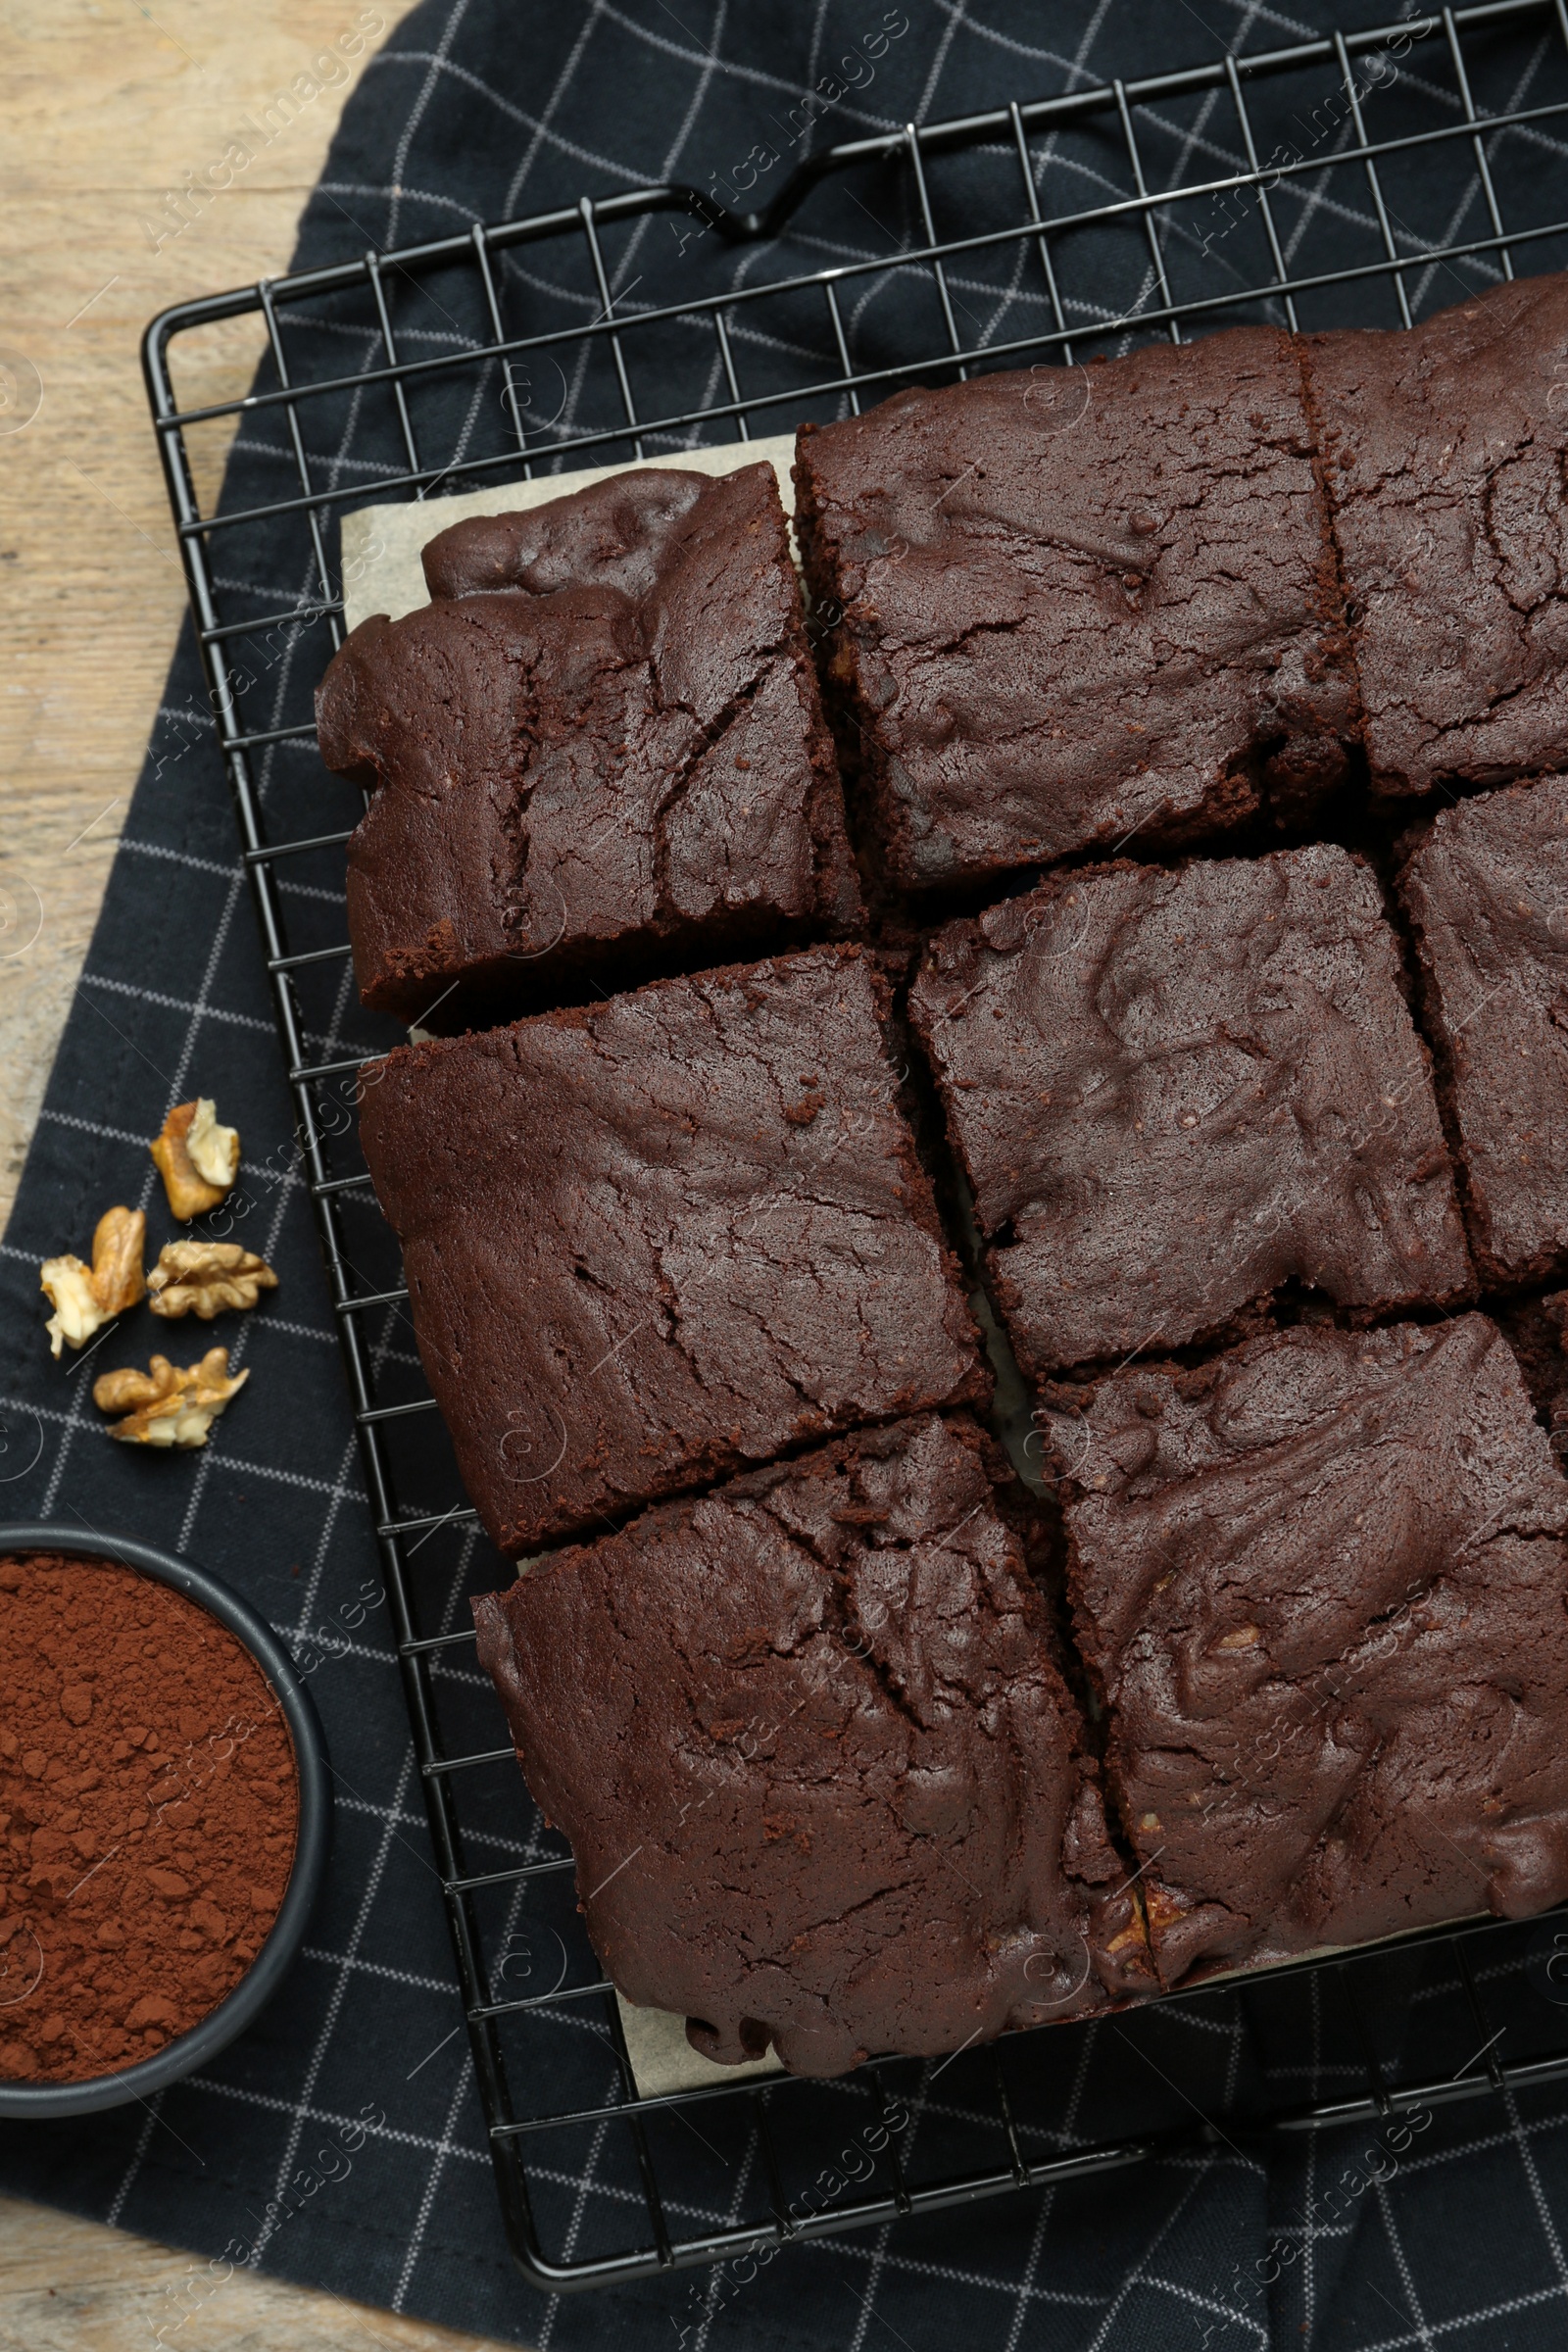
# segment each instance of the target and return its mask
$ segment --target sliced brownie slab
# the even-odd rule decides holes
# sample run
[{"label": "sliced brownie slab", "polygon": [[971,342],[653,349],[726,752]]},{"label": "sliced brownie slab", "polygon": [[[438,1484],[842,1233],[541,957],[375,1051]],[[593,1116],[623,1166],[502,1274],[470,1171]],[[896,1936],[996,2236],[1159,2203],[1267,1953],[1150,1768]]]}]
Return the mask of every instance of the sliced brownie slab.
[{"label": "sliced brownie slab", "polygon": [[1141,1862],[1148,1923],[1163,1984],[1192,1970],[1280,1959],[1485,1911],[1523,1916],[1568,1894],[1568,1494],[1502,1337],[1489,1318],[1469,1313],[1448,1322],[1353,1334],[1302,1327],[1251,1342],[1197,1371],[1131,1370],[1103,1381],[1082,1414],[1057,1417],[1054,1436],[1069,1474],[1070,1583],[1080,1644],[1111,1712],[1106,1777]]},{"label": "sliced brownie slab", "polygon": [[1568,276],[1555,274],[1509,281],[1430,318],[1411,331],[1333,331],[1304,338],[1303,353],[1350,611],[1373,781],[1388,795],[1422,794],[1446,777],[1497,784],[1525,771],[1568,768],[1568,506],[1562,469],[1568,447]]},{"label": "sliced brownie slab", "polygon": [[758,464],[721,477],[675,470],[634,470],[526,513],[465,519],[430,542],[423,560],[433,602],[398,620],[366,619],[333,660],[318,696],[318,736],[326,764],[376,788],[348,851],[348,900],[357,977],[365,1003],[445,1029],[684,962],[715,963],[738,951],[853,929],[860,907],[830,738],[822,721],[775,475]]},{"label": "sliced brownie slab", "polygon": [[1568,779],[1548,779],[1469,800],[1442,812],[1405,866],[1398,884],[1413,929],[1425,985],[1428,1029],[1439,1049],[1441,1075],[1458,1131],[1465,1173],[1464,1197],[1475,1259],[1489,1282],[1504,1285],[1544,1280],[1568,1263]]},{"label": "sliced brownie slab", "polygon": [[505,1592],[474,1600],[481,1660],[496,1680],[532,1795],[572,1842],[589,1934],[610,1975],[631,2000],[685,2015],[694,2046],[723,2062],[755,2058],[771,2043],[793,2072],[835,2076],[873,2052],[943,2053],[1015,2027],[1102,2007],[1106,1989],[1152,1988],[1126,1868],[1110,1846],[1077,1710],[1053,1659],[1047,1615],[996,1488],[1002,1461],[971,1422],[930,1417],[869,1432],[641,1517],[620,1533],[537,1563]]},{"label": "sliced brownie slab", "polygon": [[1252,860],[1196,861],[1176,871],[1127,864],[1072,871],[935,936],[910,998],[911,1018],[933,1060],[953,1139],[971,1183],[996,1294],[1021,1362],[1035,1373],[1219,1335],[1238,1312],[1291,1281],[1313,1288],[1335,1306],[1368,1314],[1462,1298],[1473,1286],[1425,1052],[1400,992],[1397,951],[1370,872],[1339,847],[1316,845]]},{"label": "sliced brownie slab", "polygon": [[944,390],[903,392],[859,417],[802,431],[796,474],[803,554],[815,599],[837,621],[830,667],[867,829],[888,878],[905,890],[969,881],[1092,846],[1188,839],[1225,831],[1256,812],[1261,795],[1296,816],[1341,776],[1354,713],[1337,585],[1295,350],[1282,331],[1250,327],[1177,348],[1161,343],[1085,369],[987,375]]},{"label": "sliced brownie slab", "polygon": [[368,1072],[360,1134],[382,1205],[402,1243],[417,1343],[474,1505],[503,1551],[582,1530],[838,1429],[988,1393],[972,1326],[898,1099],[900,1082],[883,1039],[889,992],[868,956],[854,948],[828,949],[657,984],[589,1008],[541,1015],[497,1031],[401,1049]]}]

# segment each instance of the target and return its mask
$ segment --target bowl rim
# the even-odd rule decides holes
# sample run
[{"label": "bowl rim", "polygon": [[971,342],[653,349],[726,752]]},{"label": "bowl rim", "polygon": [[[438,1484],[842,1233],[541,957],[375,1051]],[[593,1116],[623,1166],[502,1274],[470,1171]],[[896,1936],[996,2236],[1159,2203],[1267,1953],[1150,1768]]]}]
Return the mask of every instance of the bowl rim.
[{"label": "bowl rim", "polygon": [[293,1746],[299,1796],[299,1817],[295,1852],[282,1903],[257,1955],[233,1989],[206,2016],[157,2053],[116,2073],[66,2082],[36,2083],[0,2080],[0,2117],[62,2118],[146,2099],[207,2063],[248,2027],[276,1990],[302,1945],[323,1881],[330,1843],[332,1808],[329,1769],[317,1710],[279,1636],[247,1601],[210,1571],[136,1539],[51,1523],[0,1526],[0,1556],[51,1552],[100,1559],[133,1569],[185,1594],[232,1633],[260,1665],[281,1707]]}]

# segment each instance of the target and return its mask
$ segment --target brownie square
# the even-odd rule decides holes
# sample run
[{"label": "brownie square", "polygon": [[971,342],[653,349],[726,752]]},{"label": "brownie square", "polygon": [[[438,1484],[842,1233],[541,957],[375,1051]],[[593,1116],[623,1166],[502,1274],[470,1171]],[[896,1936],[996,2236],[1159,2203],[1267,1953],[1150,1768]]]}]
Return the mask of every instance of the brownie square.
[{"label": "brownie square", "polygon": [[1563,467],[1568,432],[1561,372],[1568,346],[1568,277],[1556,273],[1504,283],[1431,318],[1411,331],[1343,330],[1304,338],[1303,354],[1349,606],[1373,782],[1387,795],[1420,794],[1447,778],[1494,785],[1522,772],[1568,767],[1568,544]]},{"label": "brownie square", "polygon": [[446,1029],[693,962],[717,963],[736,952],[854,929],[861,911],[830,737],[822,719],[775,475],[764,463],[720,477],[676,470],[630,471],[526,513],[463,520],[433,540],[423,555],[432,603],[398,620],[368,618],[333,659],[318,695],[318,737],[325,763],[376,789],[348,851],[348,905],[356,972],[365,1004]]},{"label": "brownie square", "polygon": [[1335,569],[1295,351],[1284,332],[1258,326],[1177,347],[1161,343],[1085,369],[991,374],[944,390],[904,392],[859,417],[800,432],[798,527],[812,596],[837,618],[828,686],[865,829],[890,879],[906,890],[976,880],[1090,847],[1180,842],[1235,828],[1266,802],[1295,819],[1344,774],[1344,739],[1353,733],[1352,688]]},{"label": "brownie square", "polygon": [[1360,1315],[1464,1298],[1473,1286],[1426,1054],[1401,993],[1398,953],[1370,871],[1340,847],[1314,845],[1250,860],[1196,861],[1174,871],[1124,862],[1051,876],[1032,893],[942,929],[930,945],[910,999],[911,1019],[933,1061],[953,1139],[972,1189],[993,1287],[1020,1362],[1032,1373],[1226,1335],[1234,1316],[1292,1282]]},{"label": "brownie square", "polygon": [[1462,1192],[1476,1262],[1490,1284],[1536,1282],[1568,1265],[1568,780],[1548,779],[1470,800],[1441,813],[1404,867],[1398,887],[1412,926],[1424,986],[1428,1031],[1437,1046],[1439,1076],[1459,1140]]},{"label": "brownie square", "polygon": [[1355,1333],[1300,1327],[1254,1341],[1198,1370],[1135,1369],[1104,1380],[1082,1414],[1059,1416],[1054,1433],[1068,1475],[1069,1579],[1080,1643],[1111,1715],[1105,1776],[1141,1864],[1146,1915],[1161,1981],[1353,1943],[1480,1912],[1521,1917],[1568,1896],[1568,1492],[1496,1325],[1475,1312],[1443,1323]]},{"label": "brownie square", "polygon": [[1021,2026],[1102,2007],[1106,1989],[1153,1988],[1125,1867],[1110,1845],[1078,1712],[1054,1659],[1048,1617],[996,1484],[1009,1474],[972,1422],[930,1417],[876,1430],[640,1517],[620,1533],[537,1563],[504,1592],[474,1598],[480,1660],[495,1679],[532,1795],[571,1841],[588,1931],[610,1976],[632,2001],[686,2015],[693,2046],[720,2062],[757,2058],[771,2044],[794,2073],[836,2076],[873,2052],[942,2053]]},{"label": "brownie square", "polygon": [[846,946],[657,984],[595,1006],[539,1016],[497,1031],[400,1049],[368,1073],[360,1135],[381,1203],[402,1244],[417,1342],[472,1500],[497,1546],[515,1553],[552,1537],[593,1531],[648,1503],[849,1426],[988,1394],[970,1318],[899,1102],[899,1080],[883,1040],[890,992],[868,956]]}]

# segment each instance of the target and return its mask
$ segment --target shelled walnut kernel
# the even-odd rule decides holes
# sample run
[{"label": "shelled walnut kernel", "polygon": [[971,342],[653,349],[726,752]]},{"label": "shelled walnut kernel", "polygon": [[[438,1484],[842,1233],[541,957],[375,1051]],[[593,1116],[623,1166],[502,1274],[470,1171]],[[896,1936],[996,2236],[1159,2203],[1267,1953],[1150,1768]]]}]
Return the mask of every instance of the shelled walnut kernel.
[{"label": "shelled walnut kernel", "polygon": [[277,1275],[263,1258],[234,1244],[191,1241],[165,1244],[147,1284],[151,1312],[166,1319],[176,1319],[192,1312],[205,1321],[226,1308],[254,1308],[261,1291],[277,1287]]},{"label": "shelled walnut kernel", "polygon": [[218,1206],[233,1185],[239,1166],[240,1141],[236,1130],[219,1125],[213,1099],[201,1098],[171,1109],[160,1136],[148,1147],[163,1178],[172,1214],[188,1220]]},{"label": "shelled walnut kernel", "polygon": [[94,1401],[105,1413],[132,1409],[109,1433],[123,1442],[185,1449],[205,1446],[211,1425],[249,1377],[248,1369],[229,1377],[226,1348],[215,1347],[198,1363],[180,1369],[161,1354],[154,1354],[147,1374],[131,1367],[106,1373],[94,1383]]},{"label": "shelled walnut kernel", "polygon": [[47,1323],[53,1356],[60,1357],[64,1342],[78,1348],[109,1320],[143,1298],[145,1290],[142,1260],[146,1222],[143,1212],[119,1206],[107,1210],[94,1231],[91,1267],[70,1253],[44,1261],[39,1270],[40,1287],[56,1310]]}]

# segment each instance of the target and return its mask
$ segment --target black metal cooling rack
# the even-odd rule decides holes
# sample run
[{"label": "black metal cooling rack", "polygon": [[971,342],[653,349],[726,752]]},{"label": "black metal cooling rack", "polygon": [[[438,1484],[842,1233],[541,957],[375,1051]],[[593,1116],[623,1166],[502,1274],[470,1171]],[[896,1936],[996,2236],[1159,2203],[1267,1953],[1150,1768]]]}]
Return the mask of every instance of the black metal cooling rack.
[{"label": "black metal cooling rack", "polygon": [[[352,1097],[363,1051],[313,1062],[306,1040],[338,1033],[348,993],[341,903],[348,790],[306,756],[304,784],[269,773],[274,751],[313,744],[311,719],[258,726],[246,707],[257,652],[283,632],[307,689],[344,634],[335,526],[345,506],[468,487],[832,416],[901,384],[1027,361],[1041,366],[1246,318],[1396,325],[1497,274],[1568,263],[1568,220],[1550,207],[1568,134],[1568,8],[1563,0],[1498,0],[830,147],[802,164],[757,215],[690,186],[656,186],[218,295],[166,312],[147,329],[146,377],[215,714],[265,944],[303,1156],[336,1308],[497,2182],[514,2252],[531,2279],[557,2289],[765,2252],[781,2243],[1140,2162],[1185,2132],[1280,2134],[1355,2124],[1385,2134],[1419,2112],[1568,2076],[1568,1932],[1487,1923],[1164,2000],[1104,2027],[1042,2029],[946,2062],[874,2061],[842,2085],[750,2078],[708,2091],[638,2097],[614,2003],[571,1908],[570,1856],[546,1837],[506,1869],[476,1867],[475,1844],[506,1845],[520,1801],[511,1751],[451,1659],[472,1634],[434,1629],[434,1595],[470,1565],[444,1553],[472,1523],[407,1349],[392,1346],[405,1293],[353,1139]],[[202,427],[238,416],[245,435],[279,428],[286,488],[266,503],[201,512],[191,460]],[[181,340],[243,313],[260,317],[270,361],[249,399],[181,408],[173,376]],[[692,238],[760,253],[783,233],[831,262],[681,300],[679,262]],[[283,531],[306,586],[289,610],[253,612],[246,535]],[[319,453],[367,404],[379,404],[395,459],[353,477]],[[640,303],[617,291],[626,239],[665,215],[671,242]],[[878,259],[844,258],[848,202],[897,225]],[[1098,201],[1055,213],[1040,202],[1065,164]],[[1190,2058],[1196,2017],[1234,2052],[1221,2076]],[[1543,1996],[1500,2029],[1493,2003],[1521,1979]],[[900,2120],[919,2104],[921,2163],[906,2160]],[[559,1950],[563,1966],[548,1992],[532,1982],[536,1959]],[[662,399],[640,409],[638,384],[657,373]],[[603,2096],[607,2041],[619,2088]],[[897,324],[875,298],[896,283]]]}]

